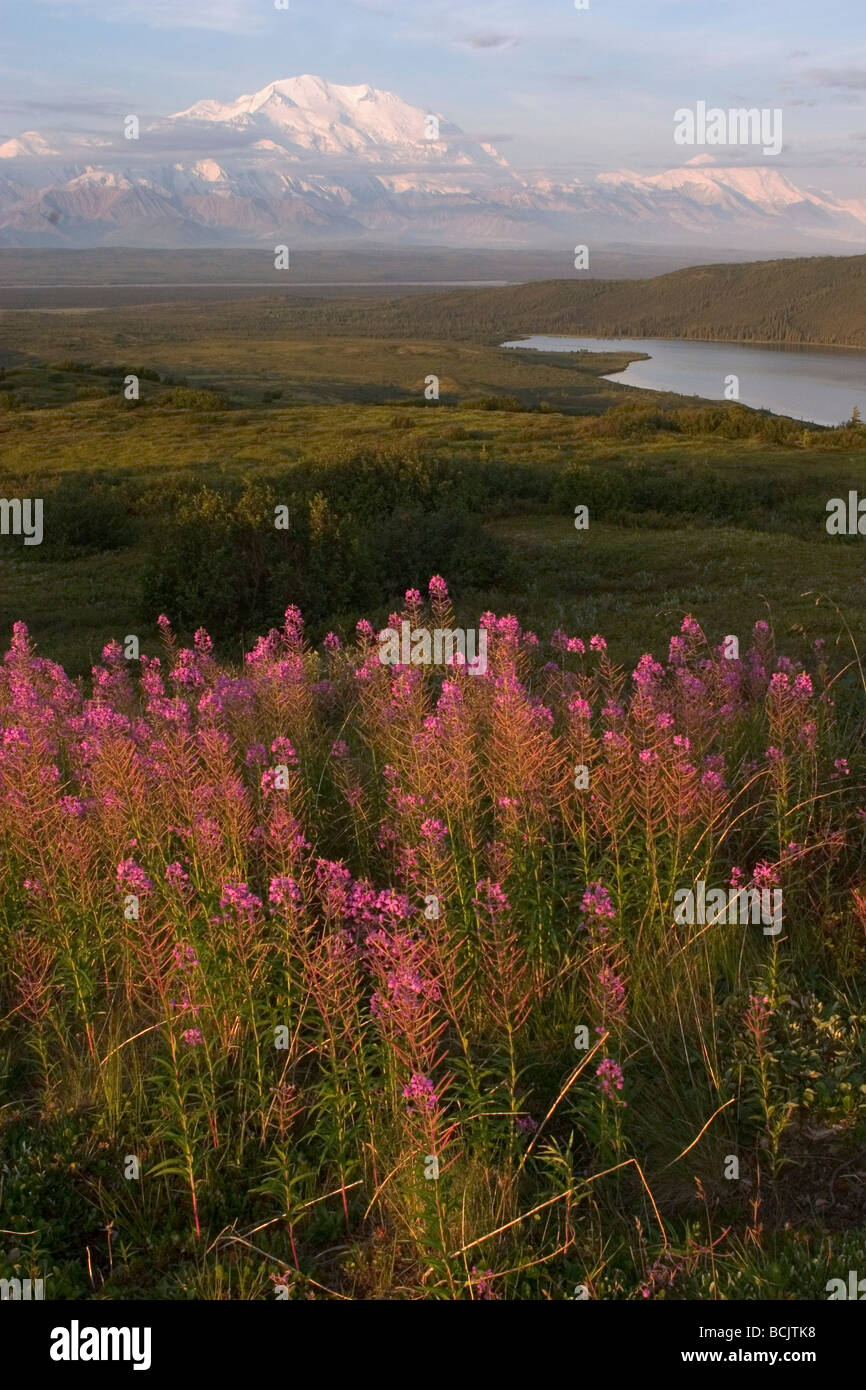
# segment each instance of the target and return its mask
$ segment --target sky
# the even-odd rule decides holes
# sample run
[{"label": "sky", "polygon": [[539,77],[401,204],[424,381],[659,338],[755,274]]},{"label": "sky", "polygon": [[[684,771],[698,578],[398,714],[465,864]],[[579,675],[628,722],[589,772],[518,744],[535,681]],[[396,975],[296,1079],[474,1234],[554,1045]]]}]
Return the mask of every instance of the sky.
[{"label": "sky", "polygon": [[281,79],[309,72],[339,84],[369,84],[395,92],[414,105],[445,115],[476,139],[491,140],[514,168],[574,178],[623,167],[646,174],[681,165],[695,152],[673,144],[674,111],[704,101],[711,106],[781,108],[785,143],[778,157],[737,150],[720,162],[768,162],[797,181],[847,197],[866,196],[866,32],[864,0],[615,0],[593,0],[581,11],[569,0],[288,0],[289,10],[275,8],[283,0],[0,0],[0,139],[31,130],[69,129],[114,134],[127,113],[147,121],[188,107],[204,97],[227,101]]}]

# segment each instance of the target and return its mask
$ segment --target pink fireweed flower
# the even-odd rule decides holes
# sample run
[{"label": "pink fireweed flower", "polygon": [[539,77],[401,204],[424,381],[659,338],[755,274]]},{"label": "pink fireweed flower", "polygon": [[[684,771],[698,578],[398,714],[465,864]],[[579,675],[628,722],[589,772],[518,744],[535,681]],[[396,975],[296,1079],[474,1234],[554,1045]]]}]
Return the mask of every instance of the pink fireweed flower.
[{"label": "pink fireweed flower", "polygon": [[850,775],[850,770],[847,759],[843,758],[839,758],[834,761],[835,775],[837,777],[842,775],[846,776]]},{"label": "pink fireweed flower", "polygon": [[613,1058],[605,1058],[599,1065],[595,1073],[598,1083],[598,1088],[607,1099],[615,1099],[615,1091],[622,1091],[624,1083],[624,1078],[622,1070],[618,1063]]},{"label": "pink fireweed flower", "polygon": [[600,926],[607,919],[612,919],[616,917],[616,911],[604,883],[599,880],[587,886],[582,899],[580,911],[584,920],[584,927],[591,925]]},{"label": "pink fireweed flower", "polygon": [[603,636],[596,634],[591,636],[589,645],[591,651],[602,653],[607,650],[607,644],[606,640]]},{"label": "pink fireweed flower", "polygon": [[755,867],[753,874],[753,881],[757,888],[766,889],[777,887],[780,881],[778,866],[765,861],[760,861]]},{"label": "pink fireweed flower", "polygon": [[192,969],[199,964],[194,947],[186,943],[180,943],[172,949],[172,958],[178,970],[185,970]]},{"label": "pink fireweed flower", "polygon": [[190,1046],[195,1046],[203,1043],[203,1036],[200,1028],[192,1028],[185,1031],[182,1035],[184,1042]]},{"label": "pink fireweed flower", "polygon": [[552,728],[554,724],[554,716],[552,710],[536,699],[532,699],[530,703],[530,716],[534,722],[547,725]]},{"label": "pink fireweed flower", "polygon": [[331,631],[324,637],[323,645],[326,651],[334,653],[341,649],[341,645],[340,638]]},{"label": "pink fireweed flower", "polygon": [[332,745],[331,751],[332,755],[335,759],[343,759],[348,757],[350,751],[347,743],[342,740],[336,740]]},{"label": "pink fireweed flower", "polygon": [[320,859],[316,861],[315,872],[317,884],[323,906],[328,916],[343,916],[353,883],[352,873],[340,862]]},{"label": "pink fireweed flower", "polygon": [[297,644],[303,639],[304,624],[300,609],[295,605],[289,605],[285,611],[284,618],[284,631],[289,642]]},{"label": "pink fireweed flower", "polygon": [[270,880],[268,897],[271,904],[282,906],[299,906],[302,900],[302,896],[296,880],[290,876],[276,876]]},{"label": "pink fireweed flower", "polygon": [[584,656],[586,649],[584,642],[578,637],[568,639],[568,652]]},{"label": "pink fireweed flower", "polygon": [[287,738],[281,737],[276,737],[271,745],[271,752],[278,756],[284,764],[297,764],[297,754],[292,744]]},{"label": "pink fireweed flower", "polygon": [[389,932],[381,927],[367,936],[365,944],[369,964],[384,984],[384,989],[375,991],[371,998],[370,1007],[373,1016],[382,1019],[391,1018],[402,1031],[411,1031],[418,1016],[427,1004],[436,1003],[440,998],[440,989],[437,981],[423,973],[423,943],[404,931]]},{"label": "pink fireweed flower", "polygon": [[222,839],[221,832],[218,822],[212,817],[201,815],[196,815],[192,835],[197,845],[203,849],[218,849]]},{"label": "pink fireweed flower", "polygon": [[418,589],[410,588],[405,593],[404,601],[408,608],[420,608],[422,605],[422,595]]},{"label": "pink fireweed flower", "polygon": [[441,820],[437,818],[427,818],[421,823],[420,830],[421,836],[432,844],[439,845],[447,838],[448,832],[447,828]]},{"label": "pink fireweed flower", "polygon": [[85,803],[78,796],[67,795],[59,799],[59,805],[62,810],[76,819],[83,819],[86,813]]},{"label": "pink fireweed flower", "polygon": [[428,1078],[419,1073],[413,1073],[410,1081],[403,1089],[403,1095],[410,1103],[407,1107],[408,1113],[413,1113],[416,1106],[419,1111],[432,1111],[436,1109],[438,1104],[434,1083]]},{"label": "pink fireweed flower", "polygon": [[650,654],[646,654],[641,657],[633,674],[633,679],[638,686],[650,686],[662,678],[664,674],[664,669]]},{"label": "pink fireweed flower", "polygon": [[205,683],[205,679],[198,665],[196,652],[190,649],[183,649],[178,654],[177,659],[171,671],[171,679],[175,684],[188,689],[194,689],[202,687]]},{"label": "pink fireweed flower", "polygon": [[153,889],[153,883],[141,867],[132,858],[120,862],[117,867],[116,874],[117,889],[127,889],[131,892],[138,895],[144,895]]},{"label": "pink fireweed flower", "polygon": [[606,1024],[609,1020],[617,1018],[623,1013],[626,1003],[626,987],[620,976],[609,966],[604,966],[597,976],[600,995],[599,1001]]},{"label": "pink fireweed flower", "polygon": [[463,691],[458,683],[445,679],[442,683],[440,694],[437,704],[437,709],[442,715],[458,713],[463,704]]},{"label": "pink fireweed flower", "polygon": [[11,726],[3,730],[3,734],[2,739],[4,748],[8,749],[13,748],[27,748],[31,747],[32,741],[27,730],[21,726]]},{"label": "pink fireweed flower", "polygon": [[11,648],[11,652],[18,654],[29,655],[30,653],[29,631],[27,625],[22,621],[17,621],[13,623],[13,636]]},{"label": "pink fireweed flower", "polygon": [[479,1274],[477,1267],[473,1266],[471,1270],[473,1293],[475,1298],[481,1301],[498,1301],[498,1297],[490,1280],[494,1272],[489,1268],[484,1275]]},{"label": "pink fireweed flower", "polygon": [[720,772],[711,769],[704,772],[701,777],[701,785],[707,789],[710,793],[725,793],[727,789],[724,777]]},{"label": "pink fireweed flower", "polygon": [[489,880],[480,880],[476,886],[477,897],[473,901],[473,905],[481,912],[489,916],[493,922],[500,917],[510,909],[510,903],[500,884]]},{"label": "pink fireweed flower", "polygon": [[351,885],[343,906],[343,914],[346,919],[360,926],[370,926],[378,929],[379,935],[374,934],[367,938],[369,949],[386,950],[396,949],[398,942],[409,942],[409,938],[396,937],[392,940],[381,935],[383,930],[392,928],[408,920],[411,915],[411,907],[407,897],[389,888],[378,892],[369,881],[358,881]]},{"label": "pink fireweed flower", "polygon": [[762,1049],[769,1030],[769,1022],[774,1012],[768,995],[758,996],[750,993],[749,1000],[749,1006],[744,1016],[744,1021],[748,1030],[752,1035],[758,1049]]},{"label": "pink fireweed flower", "polygon": [[168,864],[166,868],[165,877],[166,882],[178,886],[189,882],[189,876],[184,870],[179,860]]},{"label": "pink fireweed flower", "polygon": [[220,901],[220,906],[225,908],[232,909],[244,916],[251,917],[262,907],[262,901],[252,892],[244,881],[230,882],[223,884]]},{"label": "pink fireweed flower", "polygon": [[440,575],[435,575],[431,577],[428,586],[428,591],[431,597],[439,600],[443,602],[447,600],[449,596],[448,588],[445,580]]},{"label": "pink fireweed flower", "polygon": [[569,700],[567,707],[569,714],[578,719],[588,721],[591,717],[591,706],[584,698],[578,696]]}]

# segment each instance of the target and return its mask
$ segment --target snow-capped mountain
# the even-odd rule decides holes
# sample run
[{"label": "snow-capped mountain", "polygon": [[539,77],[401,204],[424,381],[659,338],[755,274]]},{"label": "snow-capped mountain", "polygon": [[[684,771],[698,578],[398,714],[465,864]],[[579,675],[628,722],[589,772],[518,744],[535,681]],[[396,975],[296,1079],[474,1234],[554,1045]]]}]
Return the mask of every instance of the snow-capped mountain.
[{"label": "snow-capped mountain", "polygon": [[[318,76],[305,75],[268,84],[264,89],[226,104],[206,99],[169,118],[162,129],[184,125],[210,126],[262,137],[252,142],[255,149],[275,154],[288,154],[297,159],[311,156],[340,157],[376,164],[441,162],[444,157],[456,165],[506,164],[491,146],[469,142],[459,129],[437,113],[427,113],[391,93],[367,85],[351,87],[331,84]],[[436,125],[427,125],[432,115]]]},{"label": "snow-capped mountain", "polygon": [[772,166],[718,167],[707,153],[681,167],[650,176],[618,170],[585,182],[517,173],[489,142],[471,138],[443,115],[411,105],[395,94],[368,86],[342,86],[306,75],[277,81],[228,103],[206,99],[163,119],[142,124],[137,139],[74,134],[67,131],[25,131],[0,143],[0,246],[195,246],[367,239],[462,245],[559,245],[639,238],[648,245],[706,241],[708,248],[779,251],[848,249],[866,244],[866,200],[840,200],[829,194],[801,189]]}]

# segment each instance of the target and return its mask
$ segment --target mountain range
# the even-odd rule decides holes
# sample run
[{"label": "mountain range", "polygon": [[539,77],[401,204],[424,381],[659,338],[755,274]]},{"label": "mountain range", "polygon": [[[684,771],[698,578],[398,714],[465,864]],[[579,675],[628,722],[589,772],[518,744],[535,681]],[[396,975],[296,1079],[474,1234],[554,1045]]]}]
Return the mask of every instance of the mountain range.
[{"label": "mountain range", "polygon": [[278,81],[229,103],[206,99],[170,116],[141,125],[130,139],[122,126],[116,137],[66,131],[27,131],[0,143],[0,247],[179,247],[338,244],[366,241],[453,246],[533,247],[632,240],[648,246],[706,242],[707,247],[756,251],[856,250],[866,245],[866,201],[801,188],[769,164],[724,167],[702,153],[681,167],[648,176],[623,170],[600,174],[590,181],[519,172],[486,140],[475,140],[441,114],[414,107],[393,93],[368,86],[342,86],[308,75]]}]

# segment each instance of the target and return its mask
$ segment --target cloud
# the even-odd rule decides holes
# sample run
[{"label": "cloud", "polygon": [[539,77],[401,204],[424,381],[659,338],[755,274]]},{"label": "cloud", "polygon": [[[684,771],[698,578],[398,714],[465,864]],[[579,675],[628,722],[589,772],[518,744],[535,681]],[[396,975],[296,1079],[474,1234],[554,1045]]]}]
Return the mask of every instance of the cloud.
[{"label": "cloud", "polygon": [[41,4],[59,13],[76,12],[96,20],[121,24],[140,25],[158,29],[201,29],[244,34],[258,31],[262,27],[263,7],[254,0],[115,0],[109,5],[103,0],[36,0]]},{"label": "cloud", "polygon": [[483,31],[471,34],[457,41],[460,43],[477,50],[493,50],[513,47],[522,42],[517,35],[488,31]]},{"label": "cloud", "polygon": [[97,102],[70,97],[66,100],[57,100],[19,99],[8,101],[0,101],[0,111],[12,114],[50,113],[81,117],[112,118],[126,113],[126,107],[121,101],[107,102]]},{"label": "cloud", "polygon": [[866,89],[866,69],[853,67],[835,69],[829,68],[814,68],[807,71],[804,75],[807,79],[822,87],[833,87],[854,90],[861,90]]},{"label": "cloud", "polygon": [[825,108],[832,106],[838,106],[861,105],[861,98],[854,92],[844,93],[840,92],[832,96],[816,98],[793,98],[786,101],[787,107]]}]

